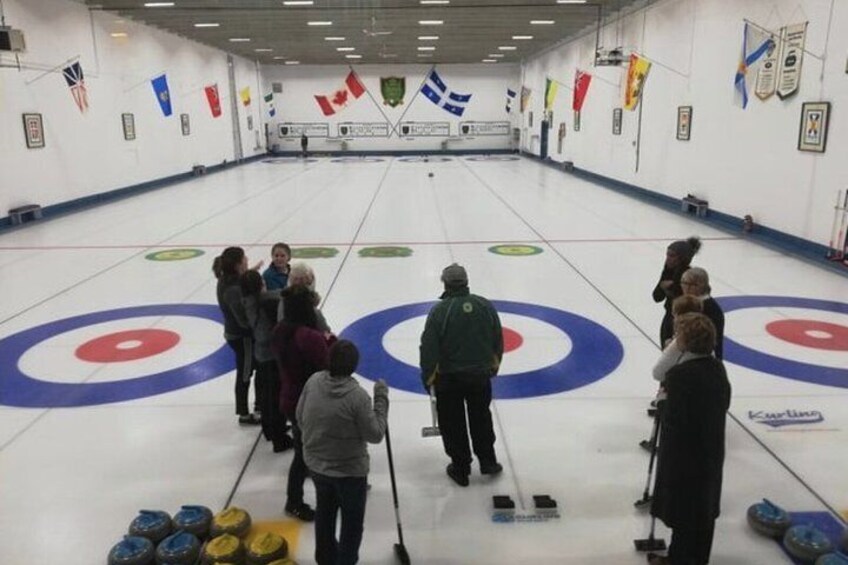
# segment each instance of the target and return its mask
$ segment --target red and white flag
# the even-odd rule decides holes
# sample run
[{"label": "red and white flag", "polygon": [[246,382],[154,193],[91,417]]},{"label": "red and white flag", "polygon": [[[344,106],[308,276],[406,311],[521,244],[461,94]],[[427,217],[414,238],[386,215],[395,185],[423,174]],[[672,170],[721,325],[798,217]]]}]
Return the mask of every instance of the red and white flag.
[{"label": "red and white flag", "polygon": [[217,84],[215,84],[204,87],[207,100],[213,117],[216,118],[220,117],[222,112],[220,102]]},{"label": "red and white flag", "polygon": [[581,112],[592,78],[592,75],[578,69],[575,73],[572,107],[574,111]]},{"label": "red and white flag", "polygon": [[333,115],[345,107],[351,100],[355,100],[362,96],[366,91],[364,86],[352,70],[345,80],[345,86],[329,95],[316,95],[314,96],[324,116],[329,116]]},{"label": "red and white flag", "polygon": [[63,75],[71,92],[75,102],[81,112],[84,113],[88,108],[87,90],[84,81],[84,76],[83,71],[79,62],[76,62],[63,69]]}]

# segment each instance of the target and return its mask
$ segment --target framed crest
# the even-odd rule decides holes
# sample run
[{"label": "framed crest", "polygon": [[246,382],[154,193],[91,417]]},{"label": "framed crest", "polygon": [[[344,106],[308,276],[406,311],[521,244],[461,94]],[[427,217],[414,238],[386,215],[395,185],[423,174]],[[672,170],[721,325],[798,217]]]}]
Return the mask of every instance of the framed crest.
[{"label": "framed crest", "polygon": [[23,123],[27,148],[44,148],[45,144],[42,115],[38,113],[25,113],[23,116]]},{"label": "framed crest", "polygon": [[621,135],[622,129],[622,108],[613,108],[612,133],[614,135]]},{"label": "framed crest", "polygon": [[798,143],[798,150],[812,152],[824,153],[826,149],[826,145],[829,121],[829,117],[831,106],[830,102],[805,102],[802,106]]},{"label": "framed crest", "polygon": [[180,115],[181,122],[181,126],[182,136],[186,136],[190,135],[190,117],[188,113],[184,113]]},{"label": "framed crest", "polygon": [[393,108],[404,103],[405,89],[405,77],[380,77],[381,93],[383,97],[383,103]]},{"label": "framed crest", "polygon": [[574,111],[573,116],[573,127],[574,131],[579,132],[581,128],[581,112],[579,111]]},{"label": "framed crest", "polygon": [[678,106],[677,123],[677,140],[689,141],[691,134],[692,106]]},{"label": "framed crest", "polygon": [[124,139],[129,141],[136,139],[136,132],[134,124],[134,114],[130,113],[122,113],[122,125],[123,129]]}]

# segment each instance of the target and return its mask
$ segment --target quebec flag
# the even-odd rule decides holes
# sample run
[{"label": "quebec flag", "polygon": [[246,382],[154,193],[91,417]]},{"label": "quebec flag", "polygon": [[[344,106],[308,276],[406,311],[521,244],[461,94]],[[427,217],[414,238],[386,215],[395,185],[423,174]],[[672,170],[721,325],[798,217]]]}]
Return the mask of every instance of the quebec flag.
[{"label": "quebec flag", "polygon": [[438,106],[451,113],[457,116],[462,116],[465,110],[466,105],[470,100],[472,94],[459,94],[449,90],[434,68],[427,77],[420,91],[431,101]]}]

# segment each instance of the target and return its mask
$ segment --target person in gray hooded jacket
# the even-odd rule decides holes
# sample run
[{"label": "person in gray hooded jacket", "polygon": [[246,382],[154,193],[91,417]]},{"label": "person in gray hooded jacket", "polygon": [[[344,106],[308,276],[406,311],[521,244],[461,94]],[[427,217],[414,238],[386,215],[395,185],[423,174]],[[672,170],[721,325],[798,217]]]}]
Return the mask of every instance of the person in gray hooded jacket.
[{"label": "person in gray hooded jacket", "polygon": [[[329,350],[329,371],[318,371],[307,380],[297,405],[296,418],[301,427],[305,463],[312,475],[316,491],[315,537],[316,541],[315,558],[319,565],[344,565],[357,563],[363,531],[367,489],[367,477],[370,465],[367,443],[379,443],[386,433],[388,408],[388,388],[381,379],[374,383],[374,403],[352,375],[358,365],[359,355],[356,345],[346,340],[339,340]],[[336,535],[336,518],[341,510],[341,532],[337,541]]]}]

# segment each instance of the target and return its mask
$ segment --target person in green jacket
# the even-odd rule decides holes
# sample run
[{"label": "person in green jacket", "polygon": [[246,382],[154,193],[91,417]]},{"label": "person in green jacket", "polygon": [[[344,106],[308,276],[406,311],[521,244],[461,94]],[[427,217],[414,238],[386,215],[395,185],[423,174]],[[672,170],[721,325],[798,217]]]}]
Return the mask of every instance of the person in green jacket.
[{"label": "person in green jacket", "polygon": [[[468,436],[469,428],[474,452],[483,475],[495,475],[502,471],[494,450],[495,437],[490,410],[492,393],[491,380],[497,373],[503,353],[503,341],[501,324],[497,311],[487,299],[469,292],[467,271],[455,262],[444,269],[441,278],[445,288],[441,300],[429,313],[420,343],[420,366],[424,387],[429,393],[432,386],[435,393],[439,426],[445,451],[451,460],[446,470],[449,477],[460,486],[468,486],[472,459]],[[469,417],[466,427],[466,409]]]}]

